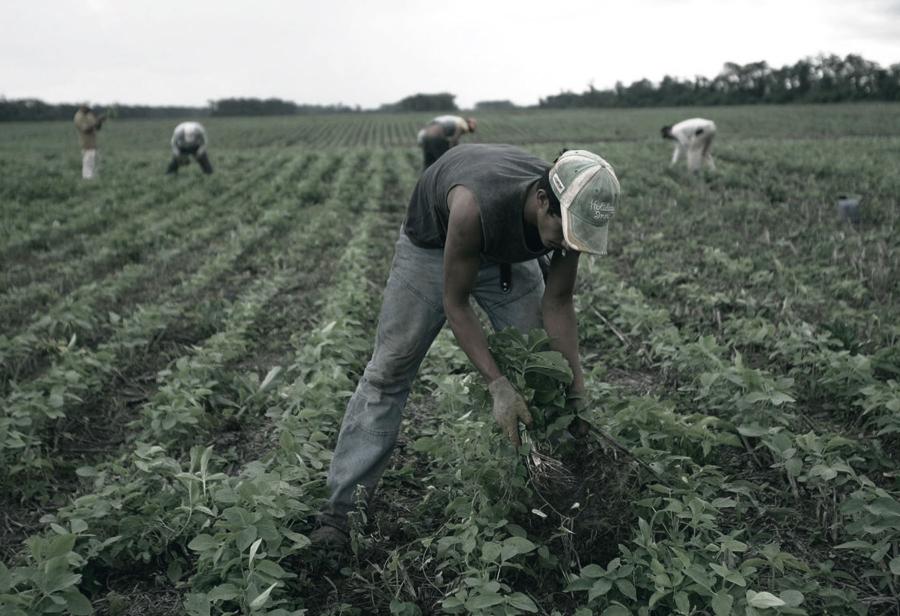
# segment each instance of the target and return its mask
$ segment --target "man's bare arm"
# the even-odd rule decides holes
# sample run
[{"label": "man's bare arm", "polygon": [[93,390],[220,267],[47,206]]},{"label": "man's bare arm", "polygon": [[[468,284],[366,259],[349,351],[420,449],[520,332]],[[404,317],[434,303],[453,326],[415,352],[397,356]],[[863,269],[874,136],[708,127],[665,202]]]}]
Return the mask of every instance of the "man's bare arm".
[{"label": "man's bare arm", "polygon": [[488,383],[502,376],[489,350],[485,334],[469,300],[476,281],[480,264],[481,242],[481,219],[477,201],[471,191],[462,186],[456,186],[448,197],[450,210],[447,235],[444,250],[444,282],[443,303],[447,320],[460,346]]},{"label": "man's bare arm", "polygon": [[481,225],[480,212],[474,195],[466,188],[459,186],[452,190],[448,198],[450,209],[447,237],[444,249],[444,283],[443,304],[448,321],[460,346],[487,382],[493,401],[492,416],[515,448],[520,446],[519,422],[529,425],[533,422],[525,401],[506,377],[502,376],[488,347],[484,331],[469,301],[479,271],[481,250]]},{"label": "man's bare arm", "polygon": [[565,257],[560,250],[553,254],[547,278],[545,292],[542,301],[542,312],[544,327],[551,339],[551,347],[565,356],[573,372],[573,382],[570,388],[570,393],[581,393],[586,389],[578,351],[578,331],[573,296],[577,273],[578,262],[580,254],[575,251],[567,251]]}]

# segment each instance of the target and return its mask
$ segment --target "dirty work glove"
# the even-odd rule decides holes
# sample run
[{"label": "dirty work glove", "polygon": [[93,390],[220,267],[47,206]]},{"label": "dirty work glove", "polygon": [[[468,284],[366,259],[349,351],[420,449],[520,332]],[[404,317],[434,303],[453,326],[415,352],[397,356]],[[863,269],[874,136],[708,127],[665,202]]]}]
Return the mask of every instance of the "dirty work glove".
[{"label": "dirty work glove", "polygon": [[528,410],[526,402],[510,383],[506,377],[501,377],[490,383],[489,390],[493,399],[493,408],[492,412],[494,419],[508,437],[514,446],[518,448],[521,444],[518,429],[518,424],[520,420],[528,427],[532,422],[532,418]]},{"label": "dirty work glove", "polygon": [[[566,401],[566,410],[571,413],[578,414],[586,410],[589,402],[586,393],[582,392],[570,392]],[[575,438],[581,438],[587,435],[590,429],[590,424],[580,417],[576,417],[568,426],[568,430]]]}]

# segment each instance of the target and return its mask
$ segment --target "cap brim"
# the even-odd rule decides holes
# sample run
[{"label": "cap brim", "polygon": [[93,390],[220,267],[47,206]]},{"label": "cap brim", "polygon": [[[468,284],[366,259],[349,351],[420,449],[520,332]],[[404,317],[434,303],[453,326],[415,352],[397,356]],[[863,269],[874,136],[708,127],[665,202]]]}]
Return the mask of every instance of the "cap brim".
[{"label": "cap brim", "polygon": [[608,231],[608,221],[600,227],[584,221],[573,215],[571,211],[566,208],[562,208],[562,221],[564,240],[573,250],[599,255],[607,255]]}]

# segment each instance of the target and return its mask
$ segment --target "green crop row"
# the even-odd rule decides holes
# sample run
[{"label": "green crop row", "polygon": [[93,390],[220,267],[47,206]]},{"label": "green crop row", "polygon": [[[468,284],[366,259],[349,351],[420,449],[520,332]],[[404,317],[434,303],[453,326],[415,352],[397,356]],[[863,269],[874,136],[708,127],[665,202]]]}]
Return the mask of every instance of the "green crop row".
[{"label": "green crop row", "polygon": [[[81,497],[69,511],[60,512],[58,521],[72,520],[76,528],[82,525],[74,520],[86,519],[93,529],[102,530],[108,523],[110,532],[118,532],[132,527],[120,518],[109,519],[108,503],[124,498],[146,512],[155,507],[169,512],[165,518],[172,523],[163,528],[176,528],[186,511],[168,506],[187,489],[187,498],[193,508],[187,512],[188,520],[192,514],[198,517],[204,508],[197,503],[208,494],[201,486],[207,479],[210,487],[223,477],[219,475],[213,477],[207,472],[211,464],[221,463],[218,457],[211,458],[211,449],[195,449],[183,470],[178,462],[166,456],[158,446],[139,445],[135,454],[135,470],[125,472],[133,478],[127,481],[121,480],[109,485],[102,484],[125,470],[118,462],[103,469],[91,469],[90,474],[99,489],[95,496]],[[188,408],[190,399],[209,399],[209,394],[202,391],[204,378],[221,378],[221,368],[197,366],[193,359],[184,361],[184,367],[177,363],[175,369],[185,374],[184,378],[166,375],[165,382],[171,385],[171,391],[161,391],[158,404],[151,404],[143,414],[151,420],[145,435],[158,441],[172,438],[166,421],[156,422],[152,418],[167,417],[168,402],[177,399],[182,400],[181,409]],[[340,219],[337,208],[327,207],[320,210],[318,216],[308,222],[315,223],[303,229],[299,236],[289,238],[292,258],[285,254],[280,260],[285,278],[305,263],[304,250],[310,244],[329,236],[338,237],[343,226],[333,224]],[[146,559],[165,552],[167,542],[177,540],[173,535],[160,544],[143,534],[144,529],[135,527],[133,535],[119,537],[115,543],[103,547],[104,559],[115,559],[117,554],[122,557],[128,553],[143,553]],[[337,184],[355,184],[342,190],[338,188],[336,197],[349,200],[354,198],[355,192],[366,187],[354,183],[359,180],[348,181],[349,174],[338,175]],[[188,440],[180,443],[197,442],[200,433],[195,429],[189,431]],[[337,268],[345,268],[348,273],[356,271],[354,266],[345,260],[337,264]],[[271,389],[272,379],[267,379],[259,388],[258,394]],[[139,492],[145,500],[150,493],[155,496],[148,502],[131,499]],[[27,587],[25,569],[16,569],[21,576],[23,587]],[[368,291],[370,286],[357,280],[354,285]],[[226,336],[222,342],[232,344],[235,338]],[[367,236],[360,244],[372,246]],[[354,257],[358,255],[359,247],[354,241]],[[263,575],[269,566],[264,564],[259,573]],[[179,563],[169,568],[173,576]],[[27,596],[28,591],[20,591],[19,597]],[[197,530],[185,532],[197,532],[201,527],[191,527]],[[94,542],[94,547],[99,546],[101,542]],[[369,302],[362,302],[360,309]],[[273,378],[279,371],[272,371]],[[334,205],[337,200],[327,202]]]},{"label": "green crop row", "polygon": [[[68,345],[60,344],[60,354],[44,376],[14,388],[4,402],[2,419],[3,451],[9,463],[7,480],[25,472],[45,472],[49,463],[46,452],[41,450],[42,434],[49,422],[60,419],[97,392],[116,370],[121,370],[127,357],[135,361],[135,349],[148,347],[185,309],[178,305],[188,300],[218,277],[232,268],[239,257],[274,233],[278,234],[298,212],[298,208],[288,205],[265,213],[255,225],[241,227],[224,245],[220,244],[216,255],[189,278],[173,289],[171,295],[178,299],[138,312],[137,326],[132,320],[113,317],[112,338],[98,347],[96,351],[75,347],[75,333]],[[91,315],[91,305],[84,310]],[[147,319],[147,314],[156,317]]]},{"label": "green crop row", "polygon": [[[162,271],[168,276],[172,275],[170,263],[174,264],[181,255],[197,256],[199,249],[207,245],[231,225],[246,217],[247,207],[241,192],[225,196],[220,202],[221,214],[215,217],[206,216],[201,209],[193,214],[206,223],[179,227],[179,231],[189,232],[186,243],[177,244],[171,249],[158,250],[151,259],[135,264],[130,263],[106,278],[83,285],[58,301],[17,335],[10,337],[0,336],[0,367],[5,375],[13,379],[47,349],[52,349],[58,345],[60,339],[66,340],[75,335],[87,341],[102,336],[99,331],[109,325],[105,314],[131,291]],[[74,278],[82,263],[76,261],[72,266]],[[178,234],[167,234],[167,243],[173,240]],[[103,253],[102,242],[97,239],[97,250]]]}]

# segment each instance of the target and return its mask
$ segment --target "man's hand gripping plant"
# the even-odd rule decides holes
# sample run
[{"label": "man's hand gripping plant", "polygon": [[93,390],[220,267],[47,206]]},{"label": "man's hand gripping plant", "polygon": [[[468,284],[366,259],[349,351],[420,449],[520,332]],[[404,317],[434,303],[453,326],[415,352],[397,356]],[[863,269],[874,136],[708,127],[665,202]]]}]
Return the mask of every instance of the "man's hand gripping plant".
[{"label": "man's hand gripping plant", "polygon": [[495,420],[503,432],[517,449],[521,444],[519,433],[519,420],[527,427],[532,424],[532,418],[528,410],[526,402],[510,383],[506,376],[497,379],[490,383],[489,388],[493,401],[493,408],[492,413]]},{"label": "man's hand gripping plant", "polygon": [[[560,460],[554,457],[556,446],[574,437],[567,429],[580,421],[578,436],[586,435],[589,425],[575,414],[585,408],[587,400],[583,394],[567,393],[573,375],[565,358],[559,352],[551,351],[547,334],[541,330],[534,330],[526,336],[510,328],[491,337],[492,352],[502,372],[507,375],[492,382],[489,387],[493,403],[493,415],[501,429],[517,449],[524,443],[525,461],[533,482],[539,486],[559,488],[574,484],[575,478]],[[520,430],[520,420],[525,428]]]}]

